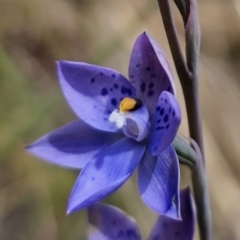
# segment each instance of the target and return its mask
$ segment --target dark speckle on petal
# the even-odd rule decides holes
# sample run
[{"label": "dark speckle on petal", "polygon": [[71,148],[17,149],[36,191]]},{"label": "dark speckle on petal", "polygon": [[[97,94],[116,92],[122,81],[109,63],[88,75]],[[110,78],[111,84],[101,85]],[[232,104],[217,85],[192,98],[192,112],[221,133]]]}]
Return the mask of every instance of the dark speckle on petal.
[{"label": "dark speckle on petal", "polygon": [[146,88],[146,83],[144,82],[142,82],[140,86],[141,91],[144,92],[145,92]]},{"label": "dark speckle on petal", "polygon": [[115,106],[117,105],[117,100],[114,98],[112,98],[111,101],[112,105]]},{"label": "dark speckle on petal", "polygon": [[115,78],[117,76],[114,74],[112,74],[112,78]]},{"label": "dark speckle on petal", "polygon": [[171,113],[171,109],[172,110],[170,106],[169,108],[169,113]]},{"label": "dark speckle on petal", "polygon": [[113,91],[113,88],[110,88],[110,91]]},{"label": "dark speckle on petal", "polygon": [[155,78],[157,76],[155,74],[151,74],[153,75],[151,76]]},{"label": "dark speckle on petal", "polygon": [[105,88],[103,88],[101,92],[102,97],[103,96],[106,96],[108,94],[108,90]]},{"label": "dark speckle on petal", "polygon": [[150,71],[151,68],[149,66],[145,68],[147,69],[145,70]]},{"label": "dark speckle on petal", "polygon": [[132,91],[129,87],[127,90],[128,95],[131,96],[132,96]]},{"label": "dark speckle on petal", "polygon": [[167,87],[169,88],[166,90],[170,92],[171,91],[171,87]]},{"label": "dark speckle on petal", "polygon": [[137,64],[136,67],[139,68],[140,66],[140,64]]},{"label": "dark speckle on petal", "polygon": [[175,111],[173,110],[172,116],[174,117],[175,115]]},{"label": "dark speckle on petal", "polygon": [[148,88],[153,88],[154,87],[154,83],[152,81],[148,86]]},{"label": "dark speckle on petal", "polygon": [[169,116],[167,113],[166,115],[165,115],[163,120],[165,121],[163,122],[168,122]]},{"label": "dark speckle on petal", "polygon": [[175,234],[176,237],[180,237],[181,236],[181,232],[180,231],[176,231]]},{"label": "dark speckle on petal", "polygon": [[133,78],[135,76],[131,75],[130,74],[130,78]]},{"label": "dark speckle on petal", "polygon": [[156,111],[160,111],[161,108],[159,107],[161,106],[157,106]]},{"label": "dark speckle on petal", "polygon": [[149,90],[148,93],[148,95],[149,97],[153,95],[154,93],[154,91],[153,90]]},{"label": "dark speckle on petal", "polygon": [[124,231],[122,230],[121,229],[118,233],[118,237],[121,239],[123,236],[124,235]]},{"label": "dark speckle on petal", "polygon": [[118,89],[119,88],[118,84],[115,83],[114,86],[115,89]]},{"label": "dark speckle on petal", "polygon": [[160,119],[156,122],[159,123],[161,122],[161,119]]},{"label": "dark speckle on petal", "polygon": [[91,83],[94,83],[95,82],[95,78],[91,78]]},{"label": "dark speckle on petal", "polygon": [[127,229],[126,232],[128,237],[133,238],[135,239],[139,237],[135,230],[133,229]]},{"label": "dark speckle on petal", "polygon": [[165,111],[163,107],[160,111],[160,115],[162,116],[163,115]]},{"label": "dark speckle on petal", "polygon": [[166,124],[166,129],[170,128],[169,127],[169,123],[167,126]]},{"label": "dark speckle on petal", "polygon": [[168,101],[168,100],[166,99],[164,100],[167,105]]},{"label": "dark speckle on petal", "polygon": [[164,127],[157,127],[156,129],[157,131],[160,130],[164,129]]},{"label": "dark speckle on petal", "polygon": [[127,88],[124,86],[122,86],[121,91],[122,94],[126,94],[127,92]]},{"label": "dark speckle on petal", "polygon": [[104,75],[103,72],[100,72],[100,75],[103,76]]},{"label": "dark speckle on petal", "polygon": [[95,177],[90,178],[94,181],[95,179]]}]

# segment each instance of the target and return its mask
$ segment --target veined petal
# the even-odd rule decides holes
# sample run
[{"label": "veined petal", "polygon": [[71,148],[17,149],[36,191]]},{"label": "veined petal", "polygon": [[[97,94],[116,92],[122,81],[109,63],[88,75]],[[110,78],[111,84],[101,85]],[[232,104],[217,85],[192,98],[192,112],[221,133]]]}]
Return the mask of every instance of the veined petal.
[{"label": "veined petal", "polygon": [[39,157],[52,163],[67,167],[79,169],[83,168],[93,156],[97,153],[103,148],[110,145],[123,137],[121,134],[104,132],[95,129],[91,127],[81,120],[79,120],[70,123],[64,126],[59,128],[44,136],[26,148],[28,151]]},{"label": "veined petal", "polygon": [[193,199],[191,195],[189,187],[185,189],[181,190],[180,195],[181,207],[181,211],[182,221],[172,219],[165,216],[161,216],[158,218],[156,223],[150,235],[149,240],[160,240],[164,239],[171,240],[193,240],[194,236],[196,212],[195,213],[195,208]]},{"label": "veined petal", "polygon": [[118,109],[120,101],[124,98],[130,96],[135,97],[135,90],[127,79],[114,70],[84,63],[78,62],[60,61],[62,62],[58,62],[58,74],[63,92],[70,105],[77,115],[84,121],[96,129],[113,132],[117,131],[118,129],[115,124],[109,121],[109,116],[113,111],[114,109]]},{"label": "veined petal", "polygon": [[147,148],[143,157],[139,165],[138,177],[139,181],[139,187],[140,193],[142,198],[148,206],[154,210],[159,214],[167,216],[176,219],[180,219],[179,204],[179,185],[180,179],[179,166],[177,156],[173,147],[170,146],[157,157],[152,156],[148,148]]},{"label": "veined petal", "polygon": [[88,208],[88,217],[89,221],[88,228],[88,240],[140,240],[141,236],[139,228],[136,221],[130,216],[118,208],[107,204],[98,203],[93,205]]},{"label": "veined petal", "polygon": [[138,99],[139,98],[146,104],[151,114],[154,110],[157,100],[159,96],[162,91],[168,91],[173,94],[176,92],[173,77],[172,71],[169,64],[165,54],[163,50],[158,45],[148,34],[144,33],[137,38],[134,46],[130,61],[129,70],[129,79],[132,84],[136,89]]},{"label": "veined petal", "polygon": [[177,133],[179,126],[181,122],[181,110],[178,102],[174,96],[170,93],[165,91],[160,94],[153,118],[151,128],[151,132],[149,138],[149,147],[153,155],[159,154],[167,148],[171,144],[175,137]]},{"label": "veined petal", "polygon": [[141,108],[135,111],[131,112],[127,112],[125,115],[125,119],[126,123],[123,127],[123,131],[128,137],[138,140],[136,141],[140,141],[144,139],[147,135],[149,131],[150,126],[149,121],[149,114],[148,110],[144,104]]},{"label": "veined petal", "polygon": [[87,207],[96,202],[99,201],[109,195],[120,187],[131,175],[138,164],[143,154],[145,149],[145,145],[129,138],[124,138],[115,143],[110,146],[103,149],[88,163],[81,173],[75,184],[70,197],[68,207],[68,213],[71,213],[81,209]]}]

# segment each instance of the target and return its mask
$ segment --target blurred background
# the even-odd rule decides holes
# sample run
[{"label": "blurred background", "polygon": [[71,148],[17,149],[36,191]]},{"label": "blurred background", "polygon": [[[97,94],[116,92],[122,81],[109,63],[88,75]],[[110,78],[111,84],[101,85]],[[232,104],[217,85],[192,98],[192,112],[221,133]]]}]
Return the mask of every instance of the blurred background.
[{"label": "blurred background", "polygon": [[[114,68],[127,76],[129,59],[136,37],[144,31],[152,35],[162,46],[172,61],[157,4],[155,0],[47,0],[0,0],[0,240],[86,240],[86,212],[84,211],[68,216],[65,215],[67,202],[78,172],[53,166],[37,159],[26,152],[24,147],[46,133],[77,118],[68,106],[61,92],[56,75],[55,61],[60,59],[82,61]],[[208,178],[210,190],[215,239],[224,240],[240,239],[240,158],[240,127],[239,123],[240,111],[240,0],[198,0],[202,33],[201,57],[200,66],[200,92]],[[106,201],[121,207],[138,220],[145,240],[156,218],[155,214],[143,204],[139,196],[135,176]],[[184,48],[182,20],[175,6],[173,7],[179,32]],[[182,166],[183,186],[189,183],[189,170]],[[184,116],[180,132],[187,136],[187,124]],[[184,109],[182,93],[175,73],[178,90],[178,96]]]}]

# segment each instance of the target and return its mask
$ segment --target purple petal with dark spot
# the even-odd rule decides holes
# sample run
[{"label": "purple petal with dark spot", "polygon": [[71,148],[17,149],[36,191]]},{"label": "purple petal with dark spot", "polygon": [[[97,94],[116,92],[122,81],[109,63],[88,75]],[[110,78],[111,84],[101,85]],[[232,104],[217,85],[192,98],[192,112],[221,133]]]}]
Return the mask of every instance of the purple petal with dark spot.
[{"label": "purple petal with dark spot", "polygon": [[149,138],[149,147],[153,155],[159,154],[167,148],[171,144],[175,137],[177,133],[181,120],[181,110],[178,102],[174,96],[171,93],[164,91],[160,96],[154,113],[151,128],[151,132]]},{"label": "purple petal with dark spot", "polygon": [[89,221],[88,228],[88,240],[140,240],[141,236],[139,228],[136,221],[132,217],[128,215],[118,208],[107,204],[98,203],[93,205],[88,208],[88,217]]},{"label": "purple petal with dark spot", "polygon": [[80,175],[76,182],[71,194],[68,205],[68,213],[74,212],[83,208],[87,207],[96,202],[99,201],[109,195],[120,187],[132,174],[134,170],[138,164],[144,152],[145,148],[145,144],[137,142],[134,140],[128,138],[124,138],[115,143],[110,146],[105,148],[97,154],[95,156],[86,166],[80,174]]},{"label": "purple petal with dark spot", "polygon": [[83,168],[93,157],[96,154],[103,148],[110,145],[123,137],[124,136],[119,134],[113,133],[103,132],[95,129],[91,127],[81,120],[77,120],[79,121],[72,122],[64,126],[59,128],[44,136],[29,146],[28,145],[27,150],[35,155],[44,159],[52,163],[67,167],[79,169]]},{"label": "purple petal with dark spot", "polygon": [[196,216],[194,202],[190,192],[190,191],[189,187],[185,189],[181,190],[180,195],[181,207],[181,211],[182,221],[172,219],[165,216],[160,216],[157,221],[150,235],[149,240],[161,240],[165,239],[170,240],[193,240],[194,236],[195,224],[195,220]]},{"label": "purple petal with dark spot", "polygon": [[62,62],[58,62],[58,74],[63,92],[68,102],[77,115],[84,121],[96,129],[113,132],[118,130],[115,124],[108,120],[109,116],[114,109],[118,108],[122,98],[127,97],[135,97],[135,91],[128,80],[119,73],[114,70],[84,63],[78,62],[60,61]]},{"label": "purple petal with dark spot", "polygon": [[179,182],[180,180],[179,165],[176,153],[173,147],[170,146],[157,157],[152,156],[149,150],[147,149],[139,165],[138,177],[140,194],[147,205],[154,210],[159,214],[167,216],[176,219],[180,219],[179,204]]},{"label": "purple petal with dark spot", "polygon": [[158,98],[162,91],[168,91],[173,94],[175,94],[175,86],[171,69],[165,54],[158,44],[147,34],[143,32],[137,39],[134,46],[130,61],[129,70],[129,77],[130,81],[136,89],[137,95],[147,106],[151,113],[153,112]]}]

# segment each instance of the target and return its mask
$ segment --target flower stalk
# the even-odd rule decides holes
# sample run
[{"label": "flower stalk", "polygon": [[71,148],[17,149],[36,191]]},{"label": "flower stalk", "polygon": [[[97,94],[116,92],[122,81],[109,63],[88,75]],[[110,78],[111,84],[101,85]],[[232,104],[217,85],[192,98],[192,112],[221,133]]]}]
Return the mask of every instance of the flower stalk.
[{"label": "flower stalk", "polygon": [[[185,0],[180,3],[186,2],[186,4],[177,5],[182,15],[185,27],[186,53],[186,61],[181,49],[173,17],[169,0],[158,0],[159,7],[165,30],[176,69],[180,80],[184,95],[188,119],[189,132],[192,139],[196,141],[195,148],[198,144],[199,148],[198,160],[195,165],[192,172],[192,177],[193,187],[196,203],[200,236],[201,240],[211,240],[212,238],[211,216],[209,198],[209,194],[207,186],[206,170],[204,164],[204,152],[202,132],[202,127],[200,109],[198,89],[198,65],[200,42],[200,30],[197,11],[197,5],[196,0]],[[189,6],[189,11],[184,11],[184,7]],[[182,155],[179,162],[186,160]]]},{"label": "flower stalk", "polygon": [[205,167],[203,163],[202,156],[201,152],[197,144],[194,140],[191,139],[190,142],[196,153],[197,159],[192,171],[192,181],[195,199],[196,204],[198,213],[197,216],[199,224],[199,229],[200,239],[204,239],[208,240],[212,239],[212,234],[211,227],[212,229],[211,216],[211,211],[209,199],[209,194],[208,190],[207,177]]}]

